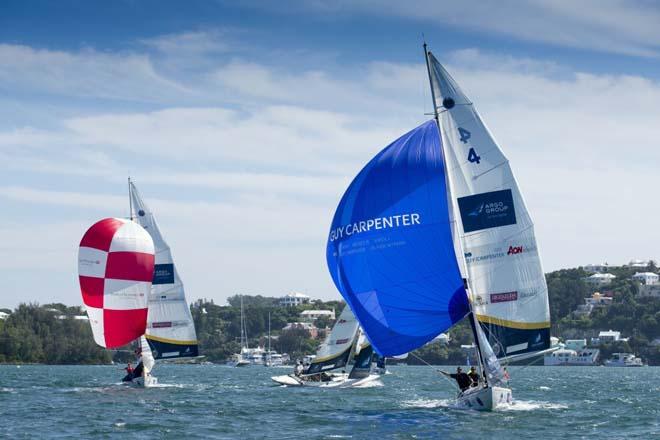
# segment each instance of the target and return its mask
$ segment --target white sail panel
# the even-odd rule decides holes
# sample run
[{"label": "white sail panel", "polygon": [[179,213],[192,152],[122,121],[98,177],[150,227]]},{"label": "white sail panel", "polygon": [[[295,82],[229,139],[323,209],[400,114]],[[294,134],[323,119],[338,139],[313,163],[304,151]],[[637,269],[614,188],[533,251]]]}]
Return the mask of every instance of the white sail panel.
[{"label": "white sail panel", "polygon": [[322,372],[345,367],[348,363],[353,353],[353,345],[356,341],[359,324],[348,304],[342,312],[328,335],[317,351],[316,355],[309,366],[304,373],[307,374],[316,374]]},{"label": "white sail panel", "polygon": [[486,336],[481,326],[477,325],[473,327],[475,328],[480,349],[483,359],[483,369],[489,385],[494,386],[505,386],[508,381],[507,374],[503,369]]},{"label": "white sail panel", "polygon": [[536,243],[533,224],[507,159],[481,119],[474,106],[447,72],[429,52],[431,80],[439,116],[443,147],[445,153],[456,221],[464,254],[473,308],[494,346],[495,353],[500,356],[548,349],[550,320],[547,288]]},{"label": "white sail panel", "polygon": [[153,238],[155,249],[155,263],[152,287],[148,303],[148,317],[146,335],[156,352],[156,359],[198,356],[196,334],[191,313],[185,297],[184,287],[174,264],[170,248],[161,233],[153,213],[142,199],[134,184],[130,182],[129,186],[132,209],[131,215]]},{"label": "white sail panel", "polygon": [[152,351],[145,337],[146,336],[140,336],[140,359],[143,364],[143,370],[145,374],[150,373],[153,369],[155,362]]},{"label": "white sail panel", "polygon": [[331,331],[319,348],[316,354],[316,357],[313,362],[320,362],[326,359],[334,357],[344,352],[351,347],[355,339],[359,325],[351,309],[347,305],[342,312],[336,322]]}]

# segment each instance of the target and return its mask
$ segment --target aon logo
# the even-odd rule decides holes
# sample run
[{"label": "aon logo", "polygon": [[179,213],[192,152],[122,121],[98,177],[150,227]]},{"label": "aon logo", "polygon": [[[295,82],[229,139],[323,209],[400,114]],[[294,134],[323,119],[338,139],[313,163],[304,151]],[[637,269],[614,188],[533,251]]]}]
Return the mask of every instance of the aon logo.
[{"label": "aon logo", "polygon": [[523,246],[510,246],[508,250],[507,255],[513,255],[518,254],[523,252]]}]

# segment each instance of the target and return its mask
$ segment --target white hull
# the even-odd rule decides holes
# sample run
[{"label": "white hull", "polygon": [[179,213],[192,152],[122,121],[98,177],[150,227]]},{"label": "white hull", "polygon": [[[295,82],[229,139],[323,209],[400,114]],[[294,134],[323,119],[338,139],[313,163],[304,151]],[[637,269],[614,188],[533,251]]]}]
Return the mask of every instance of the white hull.
[{"label": "white hull", "polygon": [[644,366],[641,358],[637,357],[632,354],[628,353],[614,353],[613,355],[614,357],[605,361],[604,365],[607,367],[640,367]]},{"label": "white hull", "polygon": [[158,379],[150,374],[145,376],[141,376],[133,379],[130,384],[136,387],[145,388],[149,388],[158,385]]},{"label": "white hull", "polygon": [[295,387],[304,387],[331,388],[344,388],[359,387],[380,378],[380,375],[376,374],[371,374],[368,376],[363,378],[349,379],[347,374],[331,374],[331,380],[323,382],[318,381],[304,380],[294,375],[288,375],[276,376],[270,377],[273,381],[281,385]]},{"label": "white hull", "polygon": [[501,387],[488,387],[484,388],[476,388],[470,389],[460,394],[457,398],[457,405],[480,411],[492,411],[511,404],[512,400],[512,393],[510,389]]}]

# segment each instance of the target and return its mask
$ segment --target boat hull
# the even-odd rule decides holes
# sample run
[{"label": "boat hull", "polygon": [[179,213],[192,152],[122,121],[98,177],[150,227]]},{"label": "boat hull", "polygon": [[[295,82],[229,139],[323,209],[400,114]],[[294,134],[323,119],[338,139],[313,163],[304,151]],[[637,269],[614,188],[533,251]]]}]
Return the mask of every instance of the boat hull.
[{"label": "boat hull", "polygon": [[130,383],[133,386],[141,388],[149,388],[158,385],[158,380],[156,377],[149,375],[145,376],[140,376],[133,379]]},{"label": "boat hull", "polygon": [[306,387],[329,388],[347,388],[363,386],[380,378],[380,375],[376,374],[371,374],[363,378],[350,379],[347,374],[331,374],[331,380],[322,382],[318,381],[304,380],[294,375],[290,374],[291,375],[274,376],[270,378],[275,382],[280,385],[292,387]]},{"label": "boat hull", "polygon": [[480,411],[493,411],[501,408],[510,405],[512,401],[512,394],[511,389],[500,387],[485,387],[487,388],[471,389],[461,393],[457,398],[457,405]]}]

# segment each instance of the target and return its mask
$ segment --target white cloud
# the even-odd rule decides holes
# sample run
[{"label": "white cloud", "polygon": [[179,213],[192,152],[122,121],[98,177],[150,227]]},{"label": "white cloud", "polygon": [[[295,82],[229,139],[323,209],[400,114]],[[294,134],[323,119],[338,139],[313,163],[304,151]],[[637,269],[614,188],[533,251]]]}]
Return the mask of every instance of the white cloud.
[{"label": "white cloud", "polygon": [[[54,258],[67,262],[83,225],[103,216],[120,215],[126,212],[125,180],[128,170],[134,174],[174,250],[192,299],[202,297],[221,298],[242,291],[279,294],[290,289],[310,289],[311,295],[337,296],[325,269],[324,251],[327,229],[341,194],[360,168],[380,149],[427,117],[421,113],[430,109],[424,65],[374,61],[363,65],[347,65],[341,75],[319,68],[294,70],[232,58],[211,64],[188,94],[202,98],[157,109],[134,108],[121,112],[95,110],[60,119],[56,127],[34,123],[0,131],[0,200],[26,209],[11,209],[0,225],[3,234],[25,219],[34,233],[32,240],[47,242]],[[621,262],[634,257],[654,257],[660,236],[652,221],[660,216],[660,209],[652,201],[659,159],[660,83],[640,76],[579,73],[558,63],[464,50],[447,55],[448,68],[473,101],[511,161],[536,224],[546,270],[598,261]],[[141,68],[108,72],[122,96],[139,87],[145,77]],[[54,63],[71,57],[85,67],[98,53],[57,54]],[[30,255],[10,261],[7,252],[0,259],[0,270],[13,270],[29,261]],[[48,241],[55,228],[68,223],[67,241]],[[109,60],[124,56],[151,63],[146,55],[108,54]],[[28,73],[21,80],[26,88],[43,80]],[[28,62],[11,74],[17,76],[35,66]],[[60,274],[70,266],[59,265]],[[56,78],[64,71],[56,66]],[[21,247],[18,239],[10,246]]]},{"label": "white cloud", "polygon": [[276,6],[262,2],[251,2],[252,7],[310,15],[314,13],[324,17],[335,15],[392,16],[436,23],[438,37],[458,29],[503,35],[525,41],[538,42],[561,46],[636,56],[657,58],[660,54],[660,8],[657,3],[640,0],[584,0],[579,2],[568,0],[533,0],[525,1],[505,0],[494,2],[471,0],[456,2],[429,0],[418,0],[412,3],[393,0],[320,0],[312,2],[293,0],[283,7],[280,2]]},{"label": "white cloud", "polygon": [[28,94],[47,94],[65,96],[69,99],[74,98],[92,98],[114,100],[157,102],[190,96],[191,91],[179,83],[159,75],[149,57],[143,54],[129,53],[106,53],[88,49],[77,52],[68,52],[34,48],[20,45],[0,44],[0,81],[7,90]]}]

